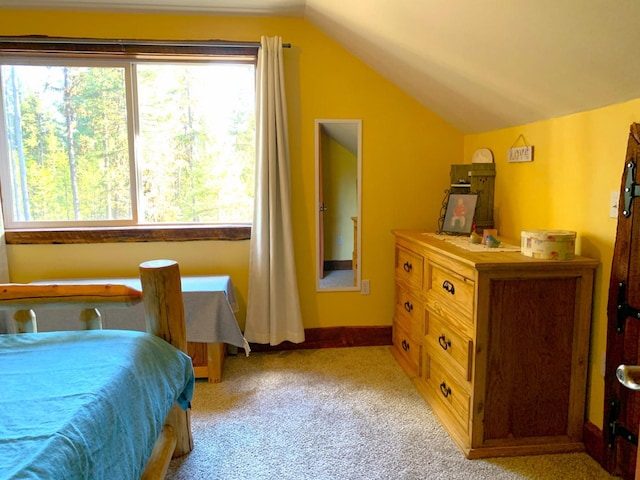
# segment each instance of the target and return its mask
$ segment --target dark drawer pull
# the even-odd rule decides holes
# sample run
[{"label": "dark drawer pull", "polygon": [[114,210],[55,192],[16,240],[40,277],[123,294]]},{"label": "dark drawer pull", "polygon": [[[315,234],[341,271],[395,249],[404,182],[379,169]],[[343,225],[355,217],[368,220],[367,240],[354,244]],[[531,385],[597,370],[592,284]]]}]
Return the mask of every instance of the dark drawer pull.
[{"label": "dark drawer pull", "polygon": [[410,345],[404,338],[401,345],[402,345],[403,350],[406,352],[409,351],[410,347]]},{"label": "dark drawer pull", "polygon": [[453,284],[450,281],[446,280],[445,280],[442,285],[442,288],[445,290],[449,293],[453,295],[455,294],[455,288]]},{"label": "dark drawer pull", "polygon": [[438,339],[438,341],[440,345],[445,351],[450,347],[451,347],[451,341],[446,339],[445,335],[443,333]]},{"label": "dark drawer pull", "polygon": [[411,313],[413,309],[413,305],[408,301],[407,300],[404,304],[404,307],[407,312]]},{"label": "dark drawer pull", "polygon": [[404,265],[403,267],[405,271],[409,273],[410,272],[412,271],[412,264],[407,261]]},{"label": "dark drawer pull", "polygon": [[451,393],[451,388],[447,386],[446,382],[444,381],[440,384],[440,389],[442,394],[446,399]]}]

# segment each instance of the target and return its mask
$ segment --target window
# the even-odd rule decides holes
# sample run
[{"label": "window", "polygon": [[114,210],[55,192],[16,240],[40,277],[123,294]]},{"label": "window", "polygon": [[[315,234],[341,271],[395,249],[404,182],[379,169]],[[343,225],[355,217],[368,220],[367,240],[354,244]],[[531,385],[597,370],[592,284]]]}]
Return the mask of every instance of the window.
[{"label": "window", "polygon": [[1,104],[0,149],[0,177],[5,225],[8,229],[40,229],[49,227],[92,227],[251,224],[253,209],[255,148],[255,61],[190,58],[105,59],[77,55],[72,58],[44,57],[4,57],[0,59]]}]

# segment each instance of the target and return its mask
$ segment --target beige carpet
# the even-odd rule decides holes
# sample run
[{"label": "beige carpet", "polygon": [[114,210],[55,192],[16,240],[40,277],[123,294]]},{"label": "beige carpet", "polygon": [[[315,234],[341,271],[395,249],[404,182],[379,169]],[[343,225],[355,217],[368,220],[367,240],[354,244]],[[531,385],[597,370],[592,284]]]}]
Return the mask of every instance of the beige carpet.
[{"label": "beige carpet", "polygon": [[354,274],[353,270],[335,270],[325,272],[324,278],[319,280],[320,286],[321,288],[350,287],[354,287]]},{"label": "beige carpet", "polygon": [[220,385],[197,382],[192,414],[195,449],[189,455],[171,462],[167,479],[244,479],[248,480],[271,479],[466,479],[488,479],[592,480],[612,478],[588,454],[564,454],[468,461],[451,440],[390,354],[388,347],[358,347],[336,349],[302,350],[273,353],[253,353],[248,358],[243,355],[228,358]]}]

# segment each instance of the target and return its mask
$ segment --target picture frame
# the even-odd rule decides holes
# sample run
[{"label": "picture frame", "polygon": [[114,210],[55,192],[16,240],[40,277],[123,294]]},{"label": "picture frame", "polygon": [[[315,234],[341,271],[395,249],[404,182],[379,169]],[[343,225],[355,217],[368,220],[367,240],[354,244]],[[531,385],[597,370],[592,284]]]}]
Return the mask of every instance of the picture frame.
[{"label": "picture frame", "polygon": [[462,235],[471,233],[479,194],[469,193],[467,194],[450,194],[447,200],[447,205],[441,231],[444,233],[448,233]]}]

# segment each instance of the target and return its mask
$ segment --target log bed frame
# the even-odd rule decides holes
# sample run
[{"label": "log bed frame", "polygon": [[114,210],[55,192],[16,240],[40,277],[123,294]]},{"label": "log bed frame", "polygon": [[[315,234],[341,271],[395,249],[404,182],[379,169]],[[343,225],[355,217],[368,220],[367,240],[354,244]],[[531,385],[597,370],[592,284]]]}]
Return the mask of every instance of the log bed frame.
[{"label": "log bed frame", "polygon": [[[86,329],[102,329],[98,307],[118,307],[127,308],[143,300],[145,312],[146,331],[163,339],[187,354],[187,346],[180,272],[177,262],[170,260],[154,260],[140,264],[139,271],[142,287],[142,292],[123,285],[110,284],[44,285],[20,284],[0,284],[0,310],[16,310],[14,320],[17,333],[37,333],[37,320],[34,313],[30,308],[34,306],[50,308],[63,307],[72,304],[82,308],[80,318]],[[184,411],[175,403],[166,419],[141,478],[145,480],[160,479],[165,477],[170,460],[191,452],[193,448],[190,419],[190,411]]]}]

